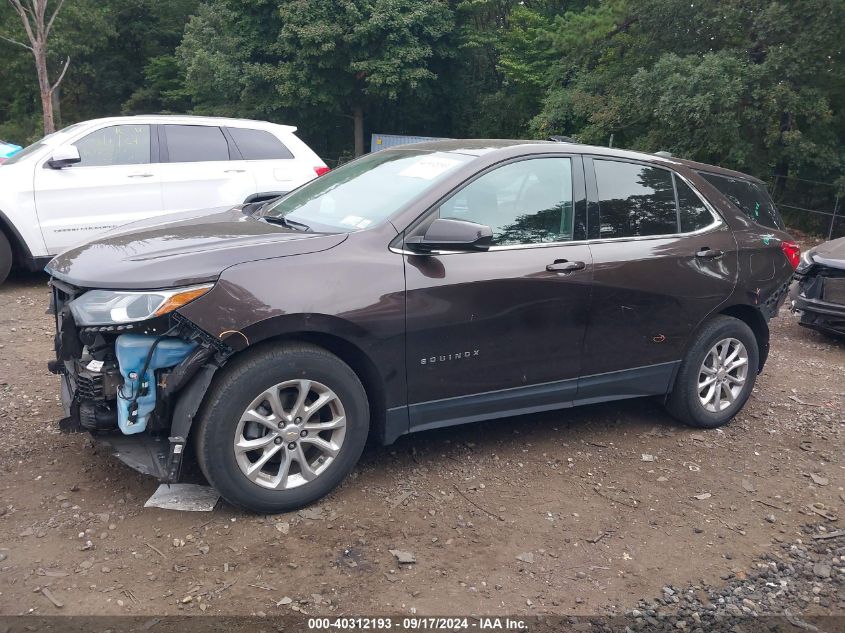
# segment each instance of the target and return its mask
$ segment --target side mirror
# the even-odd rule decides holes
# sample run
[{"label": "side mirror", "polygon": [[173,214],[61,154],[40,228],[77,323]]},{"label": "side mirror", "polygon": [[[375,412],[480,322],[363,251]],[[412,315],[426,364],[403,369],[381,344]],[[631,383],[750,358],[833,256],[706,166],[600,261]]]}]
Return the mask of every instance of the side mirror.
[{"label": "side mirror", "polygon": [[416,236],[406,239],[405,244],[408,249],[421,253],[429,253],[433,251],[487,251],[492,244],[492,230],[489,226],[462,220],[438,218],[429,226],[424,236]]},{"label": "side mirror", "polygon": [[70,145],[57,148],[45,165],[52,169],[60,169],[81,162],[81,158],[77,147]]}]

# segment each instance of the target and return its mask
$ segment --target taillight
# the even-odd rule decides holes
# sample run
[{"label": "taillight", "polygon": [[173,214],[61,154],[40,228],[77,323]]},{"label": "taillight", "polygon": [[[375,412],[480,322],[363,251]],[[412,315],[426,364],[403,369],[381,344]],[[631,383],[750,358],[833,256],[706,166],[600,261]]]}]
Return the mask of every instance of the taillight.
[{"label": "taillight", "polygon": [[794,242],[785,240],[781,242],[781,249],[791,265],[793,269],[797,268],[800,261],[801,250],[798,244]]},{"label": "taillight", "polygon": [[313,168],[315,172],[318,177],[323,175],[329,172],[330,168],[326,166],[317,166]]}]

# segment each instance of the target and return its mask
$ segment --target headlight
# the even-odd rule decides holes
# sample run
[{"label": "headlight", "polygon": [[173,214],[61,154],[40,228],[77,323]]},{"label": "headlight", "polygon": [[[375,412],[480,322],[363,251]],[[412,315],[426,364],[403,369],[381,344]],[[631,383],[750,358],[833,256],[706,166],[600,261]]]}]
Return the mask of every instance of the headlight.
[{"label": "headlight", "polygon": [[813,249],[809,249],[803,253],[802,258],[803,262],[808,266],[813,265],[814,261],[812,258],[814,251]]},{"label": "headlight", "polygon": [[207,284],[181,288],[138,292],[126,291],[93,290],[85,293],[68,304],[77,324],[84,326],[119,324],[137,322],[164,315],[177,309],[208,292],[214,284]]},{"label": "headlight", "polygon": [[805,274],[815,263],[813,259],[814,252],[811,248],[810,250],[803,252],[798,266],[796,267],[795,272],[801,275]]}]

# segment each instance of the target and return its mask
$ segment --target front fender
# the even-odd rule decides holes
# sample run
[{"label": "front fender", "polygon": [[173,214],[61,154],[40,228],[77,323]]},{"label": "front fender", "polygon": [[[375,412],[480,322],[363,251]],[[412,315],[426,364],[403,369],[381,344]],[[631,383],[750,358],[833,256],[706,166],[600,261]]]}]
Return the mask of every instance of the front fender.
[{"label": "front fender", "polygon": [[268,260],[247,262],[226,269],[211,291],[179,310],[184,317],[238,352],[272,338],[302,336],[320,344],[321,335],[329,343],[331,338],[358,350],[376,367],[383,383],[388,407],[406,403],[405,376],[405,284],[403,257],[386,248],[396,231],[388,226],[384,231],[375,230],[351,235],[342,244],[327,250]]}]

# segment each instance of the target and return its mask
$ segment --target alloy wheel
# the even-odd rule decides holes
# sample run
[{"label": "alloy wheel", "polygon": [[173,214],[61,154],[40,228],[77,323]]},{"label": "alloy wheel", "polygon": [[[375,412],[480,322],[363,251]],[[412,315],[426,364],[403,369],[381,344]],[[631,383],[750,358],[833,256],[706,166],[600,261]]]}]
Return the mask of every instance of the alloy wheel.
[{"label": "alloy wheel", "polygon": [[730,407],[740,395],[745,384],[748,370],[748,353],[744,344],[736,338],[726,338],[717,342],[706,355],[699,372],[698,383],[698,396],[703,407],[710,412],[718,413]]},{"label": "alloy wheel", "polygon": [[252,482],[265,488],[280,490],[298,487],[316,479],[327,469],[340,452],[346,433],[346,417],[343,405],[337,394],[324,384],[306,379],[297,379],[276,384],[255,397],[240,417],[234,437],[233,447],[237,463],[243,475]]}]

